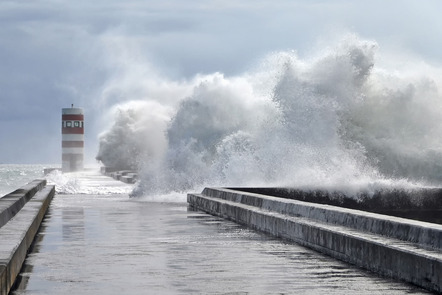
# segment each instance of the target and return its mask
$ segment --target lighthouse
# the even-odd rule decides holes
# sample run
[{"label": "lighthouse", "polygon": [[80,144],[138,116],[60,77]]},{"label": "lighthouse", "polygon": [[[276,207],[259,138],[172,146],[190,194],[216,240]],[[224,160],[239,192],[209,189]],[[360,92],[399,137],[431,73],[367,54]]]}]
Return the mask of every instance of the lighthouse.
[{"label": "lighthouse", "polygon": [[75,108],[72,104],[71,108],[63,108],[62,111],[62,172],[70,172],[83,170],[84,146],[84,116],[82,108]]}]

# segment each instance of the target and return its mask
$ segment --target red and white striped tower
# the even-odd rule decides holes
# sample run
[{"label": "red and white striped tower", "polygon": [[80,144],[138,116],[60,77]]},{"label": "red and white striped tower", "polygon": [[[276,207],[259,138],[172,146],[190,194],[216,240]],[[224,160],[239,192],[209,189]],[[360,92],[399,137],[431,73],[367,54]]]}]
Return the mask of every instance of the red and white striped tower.
[{"label": "red and white striped tower", "polygon": [[82,108],[74,108],[72,104],[72,108],[63,108],[62,111],[62,172],[69,172],[83,170],[84,138],[84,117]]}]

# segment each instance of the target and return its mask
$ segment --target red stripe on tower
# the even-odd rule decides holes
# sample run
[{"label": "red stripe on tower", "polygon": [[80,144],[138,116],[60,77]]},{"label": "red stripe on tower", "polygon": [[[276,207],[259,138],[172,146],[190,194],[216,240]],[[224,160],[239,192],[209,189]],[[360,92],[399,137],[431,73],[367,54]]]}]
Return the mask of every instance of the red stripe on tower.
[{"label": "red stripe on tower", "polygon": [[62,111],[62,172],[68,172],[83,170],[84,146],[84,120],[83,109],[79,108],[74,108],[72,104],[72,108],[63,108]]},{"label": "red stripe on tower", "polygon": [[63,114],[62,116],[62,120],[78,120],[82,121],[84,120],[84,116],[83,114],[79,115],[69,114]]},{"label": "red stripe on tower", "polygon": [[62,134],[84,134],[84,128],[63,128],[62,130]]}]

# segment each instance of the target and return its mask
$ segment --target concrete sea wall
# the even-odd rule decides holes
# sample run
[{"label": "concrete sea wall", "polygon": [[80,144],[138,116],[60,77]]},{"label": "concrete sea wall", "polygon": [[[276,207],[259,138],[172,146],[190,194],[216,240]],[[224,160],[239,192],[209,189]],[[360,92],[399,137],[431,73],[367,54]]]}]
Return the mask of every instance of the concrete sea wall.
[{"label": "concrete sea wall", "polygon": [[219,216],[229,219],[275,236],[293,241],[336,258],[389,277],[409,282],[429,290],[438,292],[442,292],[442,225],[429,223],[356,210],[281,198],[220,188],[205,188],[201,194],[188,194],[188,202],[191,207]]},{"label": "concrete sea wall", "polygon": [[392,216],[400,217],[434,223],[442,224],[442,188],[426,188],[420,187],[403,189],[395,188],[384,188],[371,191],[369,195],[367,192],[361,192],[355,196],[350,196],[343,192],[320,189],[310,189],[310,190],[279,187],[254,187],[252,188],[243,187],[239,188],[230,188],[230,189],[288,199],[320,204],[324,204],[376,213]]},{"label": "concrete sea wall", "polygon": [[27,254],[52,199],[55,194],[55,186],[46,186],[46,180],[35,180],[15,191],[0,198],[0,295],[7,295],[11,289],[20,271]]}]

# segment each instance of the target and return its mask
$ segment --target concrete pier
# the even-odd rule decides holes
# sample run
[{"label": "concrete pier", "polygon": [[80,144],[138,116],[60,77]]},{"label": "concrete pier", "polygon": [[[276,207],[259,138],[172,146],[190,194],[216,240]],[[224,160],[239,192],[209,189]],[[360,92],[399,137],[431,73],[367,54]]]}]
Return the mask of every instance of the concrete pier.
[{"label": "concrete pier", "polygon": [[55,193],[55,186],[46,186],[46,180],[35,180],[15,191],[0,198],[0,295],[7,295],[11,289],[19,273],[30,247],[39,228],[44,216]]},{"label": "concrete pier", "polygon": [[[134,185],[124,183],[90,170],[63,175],[63,182],[57,183],[57,192],[52,201],[14,287],[9,295],[62,294],[222,294],[230,293],[241,294],[357,294],[365,295],[384,294],[429,294],[426,290],[401,282],[387,279],[298,245],[248,229],[241,225],[189,208],[184,195],[148,195],[138,198],[128,198]],[[29,207],[30,200],[8,224]]]},{"label": "concrete pier", "polygon": [[332,206],[310,203],[227,189],[217,188],[205,188],[201,194],[188,194],[187,200],[191,207],[232,220],[278,237],[293,241],[339,259],[389,277],[402,280],[422,287],[430,291],[442,292],[442,225],[435,224]]}]

